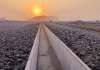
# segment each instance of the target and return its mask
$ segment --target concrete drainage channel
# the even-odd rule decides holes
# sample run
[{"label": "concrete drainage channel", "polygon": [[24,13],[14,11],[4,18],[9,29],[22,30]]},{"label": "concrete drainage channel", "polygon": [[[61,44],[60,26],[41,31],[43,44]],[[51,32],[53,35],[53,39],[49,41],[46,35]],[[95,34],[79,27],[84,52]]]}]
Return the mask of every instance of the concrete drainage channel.
[{"label": "concrete drainage channel", "polygon": [[91,70],[88,66],[73,53],[64,43],[49,30],[44,24],[40,24],[39,27],[39,28],[34,44],[29,57],[27,64],[25,68],[25,70]]}]

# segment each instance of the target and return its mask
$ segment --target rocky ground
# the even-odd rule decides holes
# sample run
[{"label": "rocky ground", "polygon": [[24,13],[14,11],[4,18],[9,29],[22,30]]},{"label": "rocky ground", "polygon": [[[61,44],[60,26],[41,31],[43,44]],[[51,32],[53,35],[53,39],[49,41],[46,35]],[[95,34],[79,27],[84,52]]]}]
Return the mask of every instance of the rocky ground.
[{"label": "rocky ground", "polygon": [[100,35],[96,34],[96,32],[94,32],[86,30],[81,29],[77,28],[79,29],[76,28],[76,29],[72,27],[70,27],[63,25],[59,24],[61,25],[57,24],[48,24],[48,26],[61,40],[75,53],[89,66],[92,70],[100,70]]},{"label": "rocky ground", "polygon": [[8,30],[0,30],[0,70],[24,70],[25,66],[27,61],[32,47],[37,31],[37,26],[38,25],[32,24],[25,26],[21,28],[18,28],[17,30],[17,28],[13,30],[14,29]]}]

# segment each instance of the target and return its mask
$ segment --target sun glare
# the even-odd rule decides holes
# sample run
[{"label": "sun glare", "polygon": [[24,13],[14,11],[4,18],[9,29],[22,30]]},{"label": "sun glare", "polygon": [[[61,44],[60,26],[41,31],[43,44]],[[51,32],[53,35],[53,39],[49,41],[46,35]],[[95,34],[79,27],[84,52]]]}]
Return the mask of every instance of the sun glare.
[{"label": "sun glare", "polygon": [[34,7],[32,10],[34,16],[42,16],[43,11],[42,8],[38,7]]}]

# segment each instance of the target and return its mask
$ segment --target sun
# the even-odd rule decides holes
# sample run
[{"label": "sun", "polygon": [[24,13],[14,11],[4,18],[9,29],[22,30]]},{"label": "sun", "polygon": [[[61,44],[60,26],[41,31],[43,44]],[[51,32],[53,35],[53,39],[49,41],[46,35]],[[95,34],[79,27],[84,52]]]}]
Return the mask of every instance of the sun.
[{"label": "sun", "polygon": [[32,10],[33,15],[36,16],[42,16],[43,11],[42,8],[38,7],[34,7]]}]

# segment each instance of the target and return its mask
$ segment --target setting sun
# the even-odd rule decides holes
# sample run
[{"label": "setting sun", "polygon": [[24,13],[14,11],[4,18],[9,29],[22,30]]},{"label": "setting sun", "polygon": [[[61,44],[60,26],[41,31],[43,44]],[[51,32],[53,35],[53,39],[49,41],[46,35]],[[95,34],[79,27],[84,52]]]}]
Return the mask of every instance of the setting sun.
[{"label": "setting sun", "polygon": [[34,16],[42,16],[43,15],[43,11],[42,8],[38,7],[36,7],[32,9],[32,12]]}]

